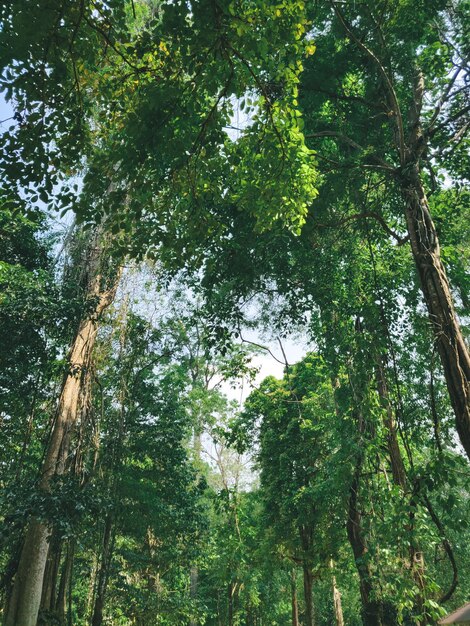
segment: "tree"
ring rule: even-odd
[[[86,396],[90,381],[90,372],[97,325],[102,312],[112,301],[117,285],[116,275],[106,276],[103,271],[105,267],[103,256],[104,243],[101,239],[101,233],[98,233],[88,241],[86,264],[84,268],[84,289],[85,308],[69,350],[66,369],[58,401],[50,437],[38,479],[38,487],[45,497],[50,493],[54,479],[62,475],[66,469],[71,437],[80,412],[80,404]],[[51,524],[45,519],[33,517],[29,521],[8,606],[7,615],[5,622],[6,626],[22,623],[26,626],[36,626],[42,591],[44,574],[49,545],[49,539],[51,532]]]
[[[373,2],[347,8],[336,2],[324,3],[313,18],[319,32],[316,42],[322,52],[319,62],[307,65],[302,88],[302,106],[305,113],[307,134],[325,158],[324,166],[327,172],[342,172],[356,189],[364,185],[370,172],[375,172],[374,179],[387,196],[391,215],[364,202],[364,206],[352,219],[376,220],[383,225],[387,233],[401,243],[403,236],[394,232],[395,225],[407,232],[424,300],[427,308],[456,420],[456,427],[464,449],[470,456],[470,421],[469,396],[470,356],[455,312],[454,301],[441,254],[438,233],[432,217],[428,195],[438,182],[434,169],[446,168],[441,156],[449,150],[460,150],[466,134],[465,76],[468,70],[462,36],[469,18],[464,3],[447,4],[437,1],[413,6],[409,3],[384,2],[379,9]],[[334,49],[335,65],[333,73],[329,61]],[[427,105],[427,99],[436,102],[435,106]],[[406,39],[406,47],[399,45]]]
[[[292,561],[302,566],[304,583],[305,623],[311,626],[315,623],[312,590],[315,572],[322,568],[334,557],[341,525],[340,509],[344,507],[345,493],[344,478],[338,473],[339,457],[334,454],[338,436],[332,387],[327,369],[319,356],[311,354],[293,368],[287,368],[284,381],[267,378],[260,388],[250,395],[242,420],[259,430],[259,445],[258,462],[260,470],[261,486],[267,527],[273,529],[275,541],[280,543]],[[329,494],[328,508],[325,505],[325,493]]]

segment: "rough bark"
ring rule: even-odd
[[[292,570],[291,575],[291,603],[292,611],[291,609],[292,621],[292,626],[299,626],[299,612],[297,594],[296,577],[295,570]]]
[[[387,381],[385,373],[384,365],[380,356],[378,356],[376,362],[376,377],[378,393],[384,412],[384,417],[383,421],[387,435],[387,445],[391,466],[393,482],[404,490],[406,489],[406,471],[398,440],[396,423],[393,408],[390,400]]]
[[[456,418],[456,428],[468,458],[470,459],[470,353],[462,334],[459,322],[456,315],[451,291],[445,268],[441,259],[439,239],[431,213],[421,174],[421,160],[427,148],[427,137],[423,131],[421,115],[425,87],[423,74],[417,72],[413,88],[413,99],[408,114],[410,125],[410,131],[404,151],[405,158],[400,169],[399,180],[401,192],[405,202],[405,214],[410,243],[424,299],[427,307],[451,402]]]
[[[304,601],[305,603],[304,626],[315,626],[314,608],[313,601],[313,574],[308,564],[304,563],[303,568]]]
[[[98,579],[93,612],[91,623],[92,626],[101,626],[103,619],[103,614],[105,603],[105,597],[109,574],[114,542],[112,517],[109,514],[106,519],[103,540],[101,560],[98,575]]]
[[[59,573],[60,563],[62,551],[62,542],[59,537],[53,535],[49,544],[49,549],[45,569],[40,610],[49,612],[54,610],[57,584]]]
[[[195,601],[197,597],[198,587],[199,571],[197,566],[193,565],[190,569],[190,597],[192,601]],[[189,626],[197,626],[197,621],[193,616],[190,620]]]
[[[336,582],[336,578],[334,574],[334,564],[332,558],[330,561],[330,567],[332,571],[332,581],[333,599],[335,618],[335,622],[336,626],[344,626],[344,620],[342,608],[341,595]]]
[[[362,616],[364,626],[382,626],[382,610],[379,602],[373,599],[373,590],[370,567],[367,562],[368,549],[364,534],[362,527],[362,517],[357,505],[362,463],[362,458],[357,462],[353,479],[350,489],[348,507],[347,533],[349,541],[353,551],[360,582],[360,592],[363,611]]]
[[[45,493],[50,492],[52,479],[63,474],[69,451],[70,438],[78,416],[80,392],[87,374],[96,337],[99,317],[113,299],[117,283],[109,290],[101,291],[101,277],[98,271],[100,251],[95,240],[89,269],[91,277],[87,289],[87,296],[95,302],[94,308],[80,323],[68,356],[68,371],[63,382],[57,409],[40,476],[39,489]],[[4,626],[36,626],[42,593],[43,583],[51,533],[51,526],[44,521],[33,518],[28,525],[10,600],[5,619]]]
[[[418,162],[416,160],[408,164],[401,178],[401,188],[405,203],[405,214],[411,246],[425,302],[427,307],[451,402],[456,418],[456,428],[462,444],[470,460],[470,354],[462,334],[454,308],[453,301],[445,269],[441,260],[438,235],[429,210],[429,205],[420,175]]]

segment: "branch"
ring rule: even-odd
[[[447,100],[449,96],[453,86],[462,68],[458,67],[451,78],[448,84],[446,89],[439,100],[431,117],[428,128],[426,132],[430,132],[443,106]]]
[[[332,92],[317,86],[315,88],[316,92],[324,94],[330,98],[347,102],[357,102],[363,104],[369,108],[381,110],[385,116],[387,114],[383,110],[382,105],[372,102],[363,97],[359,96],[348,95],[341,93]]]
[[[276,124],[273,117],[272,110],[271,100],[265,87],[248,62],[241,53],[236,50],[232,45],[228,44],[228,47],[247,69],[266,101],[268,114],[271,121],[272,126],[277,137],[284,157],[286,156],[284,141]],[[281,168],[284,166],[281,163]]]
[[[430,134],[432,135],[440,130],[446,126],[446,125],[455,121],[470,111],[470,105],[467,105],[449,117],[431,130]]]
[[[348,25],[345,20],[335,1],[331,0],[331,4],[337,16],[348,36],[363,52],[373,60],[384,80],[390,97],[393,110],[395,114],[397,124],[399,139],[399,151],[401,164],[405,165],[405,144],[403,120],[397,96],[390,78],[382,63],[371,49],[362,42],[354,33]]]
[[[239,336],[242,342],[253,346],[265,351],[276,361],[282,365],[286,366],[287,365],[288,367],[288,363],[286,361],[282,361],[276,357],[272,351],[267,347],[252,341],[246,339],[242,336],[240,328],[238,328]]]
[[[378,214],[374,212],[362,212],[364,213],[353,214],[343,219],[338,222],[330,224],[317,224],[317,226],[322,227],[335,228],[342,225],[354,220],[366,218],[370,218],[376,220],[389,235],[397,241],[398,245],[403,245],[409,240],[409,236],[402,237],[389,227],[384,218]]]
[[[367,151],[365,148],[349,137],[345,135],[338,131],[326,130],[322,131],[305,135],[305,139],[309,139],[327,137],[334,137],[352,147],[363,152]],[[374,154],[369,155],[384,169],[385,169],[394,173],[395,169],[379,156]]]
[[[446,536],[444,528],[441,522],[433,508],[430,501],[426,495],[423,495],[423,500],[432,520],[439,532],[442,544],[451,564],[453,576],[450,586],[446,593],[441,596],[438,601],[440,605],[449,600],[453,594],[458,584],[458,571],[455,559],[451,545]]]

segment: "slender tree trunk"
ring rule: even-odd
[[[85,613],[87,620],[91,622],[94,606],[95,586],[99,567],[99,563],[98,556],[94,555],[89,581]]]
[[[75,547],[74,540],[70,539],[68,543],[61,576],[55,607],[56,613],[60,623],[65,625],[67,622],[67,618],[68,612],[67,608],[70,604],[71,598],[69,597],[70,593],[70,587],[72,579],[73,564]]]
[[[94,598],[94,604],[91,619],[91,626],[101,626],[103,620],[106,596],[114,548],[116,519],[116,515],[112,512],[106,516],[102,544],[101,556],[96,575],[97,583]],[[120,400],[120,408],[117,433],[117,437],[113,443],[111,459],[108,470],[111,478],[109,495],[114,503],[118,500],[118,486],[125,434],[126,406],[128,382],[123,374],[121,381],[119,394]],[[120,344],[119,359],[123,360],[126,345],[129,298],[127,294],[120,309],[120,317],[121,323],[119,340]],[[147,537],[147,545],[150,557],[152,554],[152,537],[148,528]],[[159,590],[149,576],[148,581],[149,589]]]
[[[304,596],[305,605],[304,626],[315,626],[314,610],[313,599],[313,575],[311,569],[308,564],[304,563],[303,568],[303,574]]]
[[[113,300],[117,283],[110,290],[100,291],[101,276],[96,270],[99,264],[100,251],[95,240],[94,257],[90,263],[90,269],[92,276],[87,289],[87,296],[97,300],[94,309],[80,323],[68,356],[69,370],[63,383],[56,414],[39,481],[39,488],[46,493],[51,490],[51,482],[54,477],[63,474],[69,451],[70,437],[78,416],[80,392],[86,378],[96,337],[98,320],[102,312]],[[40,604],[51,529],[48,523],[33,517],[28,525],[21,555],[5,620],[5,626],[36,626]]]
[[[373,588],[371,580],[371,573],[370,568],[367,562],[368,548],[363,534],[361,514],[357,507],[358,494],[362,464],[362,457],[357,463],[353,481],[351,485],[349,498],[348,509],[347,534],[353,551],[360,582],[360,592],[363,611],[362,617],[364,626],[382,626],[382,610],[379,602],[373,600]]]
[[[296,575],[295,570],[292,570],[291,575],[291,596],[292,618],[292,626],[299,626],[299,614],[297,594]]]
[[[234,621],[233,623],[234,612],[233,608],[234,593],[235,589],[234,590],[234,585],[231,581],[227,586],[228,606],[228,626],[233,626]]]
[[[398,440],[396,423],[393,409],[389,394],[387,381],[383,362],[380,354],[376,361],[376,373],[377,387],[380,400],[385,413],[383,421],[387,435],[387,446],[391,465],[393,480],[395,484],[405,490],[407,481],[405,467]]]
[[[416,499],[408,483],[405,467],[398,440],[393,408],[389,395],[385,367],[379,355],[376,364],[376,377],[379,396],[383,407],[387,412],[383,422],[387,432],[387,442],[394,483],[401,488],[404,496],[408,493],[410,499],[410,525],[409,529],[411,532],[414,525],[415,511],[417,504]],[[425,590],[425,569],[424,556],[417,542],[411,536],[409,547],[409,559],[411,572],[419,592],[417,596],[417,614],[424,614]]]
[[[363,443],[365,428],[364,418],[361,408],[361,401],[354,389],[353,384],[351,386],[359,440],[354,473],[349,492],[347,527],[347,535],[352,549],[359,578],[362,609],[362,619],[364,626],[382,626],[382,608],[379,602],[373,600],[373,590],[370,567],[367,562],[368,549],[362,526],[362,517],[358,507],[358,495],[360,484],[360,478],[364,460]],[[335,377],[332,381],[332,386],[335,393],[339,387],[339,380]],[[335,412],[341,418],[339,407],[335,397]]]
[[[190,569],[190,597],[192,601],[195,601],[197,597],[198,587],[199,571],[197,566],[193,565]],[[197,626],[198,620],[192,617],[189,622],[189,626]]]
[[[105,522],[105,527],[103,537],[102,553],[100,566],[98,574],[98,580],[91,626],[101,626],[103,619],[103,613],[105,602],[105,597],[107,585],[109,577],[109,570],[111,562],[114,543],[113,524],[112,517],[108,515]]]
[[[331,559],[329,564],[332,571],[332,580],[333,600],[336,626],[344,626],[344,621],[342,607],[341,595],[337,586],[336,579],[334,572],[334,564],[333,559]]]

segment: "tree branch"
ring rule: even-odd
[[[393,111],[395,115],[399,138],[399,146],[398,144],[401,165],[405,165],[405,142],[403,121],[401,111],[396,93],[390,78],[382,63],[373,51],[358,38],[349,26],[334,0],[331,0],[331,4],[335,13],[348,36],[366,55],[373,60],[377,67],[385,82],[391,102]]]
[[[404,245],[408,240],[410,236],[405,236],[403,237],[399,235],[392,229],[388,225],[383,217],[374,212],[361,212],[363,213],[352,214],[337,222],[329,224],[317,224],[318,227],[335,228],[354,220],[370,218],[376,220],[391,237],[397,241],[398,245]]]
[[[354,148],[363,152],[367,152],[365,148],[349,137],[345,135],[338,131],[330,130],[321,131],[305,135],[305,139],[332,137],[336,138],[346,144]],[[370,157],[384,169],[393,172],[396,170],[394,168],[379,156],[371,153]]]

